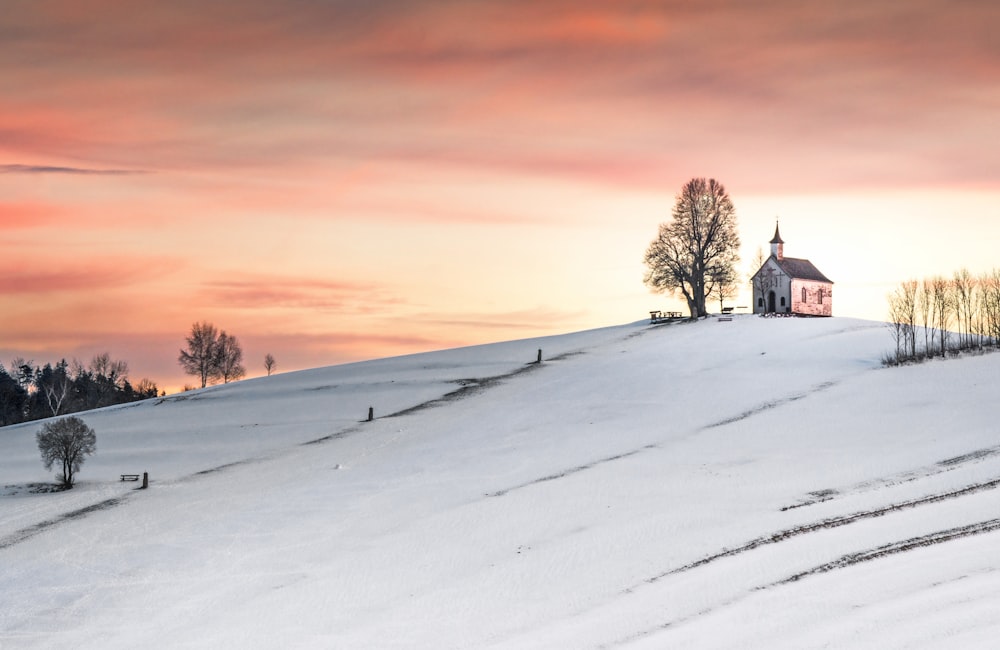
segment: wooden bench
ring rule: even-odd
[[[121,474],[121,482],[128,481],[138,481],[141,475],[135,474]]]
[[[650,324],[657,324],[669,322],[682,319],[683,317],[682,312],[672,311],[650,311]]]
[[[722,314],[727,315],[731,315],[734,309],[734,308],[730,306],[731,307],[723,307],[721,311],[722,311]]]

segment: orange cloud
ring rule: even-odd
[[[214,305],[243,309],[278,308],[317,309],[337,309],[361,302],[369,306],[396,304],[400,300],[385,296],[385,290],[376,283],[331,281],[312,278],[283,278],[260,276],[251,279],[222,279],[203,283],[205,299]]]
[[[17,230],[35,228],[52,223],[65,216],[66,212],[62,207],[47,203],[23,201],[19,202],[0,202],[0,230]]]

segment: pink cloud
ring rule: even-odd
[[[0,273],[5,279],[0,295],[23,294],[39,297],[44,294],[79,291],[91,291],[130,284],[135,281],[127,274],[122,273],[121,269],[110,266],[91,268],[23,269],[5,264],[0,269]]]
[[[251,279],[220,279],[204,283],[204,298],[211,304],[242,309],[277,308],[316,309],[339,309],[355,303],[362,302],[369,306],[394,304],[400,301],[386,295],[385,290],[376,283],[360,282],[342,282],[311,278],[284,278],[259,276]]]

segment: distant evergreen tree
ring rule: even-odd
[[[115,360],[106,352],[94,357],[90,365],[86,366],[74,359],[72,365],[64,359],[54,365],[47,363],[40,368],[18,357],[11,365],[12,373],[0,364],[0,426],[62,415],[110,405],[125,403],[157,396],[157,388],[155,383],[147,379],[140,381],[141,390],[136,390],[127,379],[128,365],[125,361]]]
[[[28,393],[0,364],[0,426],[4,426],[17,423],[23,420],[28,398]]]

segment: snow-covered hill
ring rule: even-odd
[[[34,495],[24,486],[52,478],[42,469],[34,439],[39,422],[0,430],[0,647],[377,648],[813,648],[993,647],[1000,628],[1000,408],[996,400],[1000,354],[889,369],[879,367],[890,340],[883,324],[846,319],[767,319],[747,317],[652,327],[642,323],[556,337],[475,347],[285,374],[84,414],[98,434],[98,452],[85,463],[74,491]],[[148,471],[149,490],[118,481],[119,474]]]

